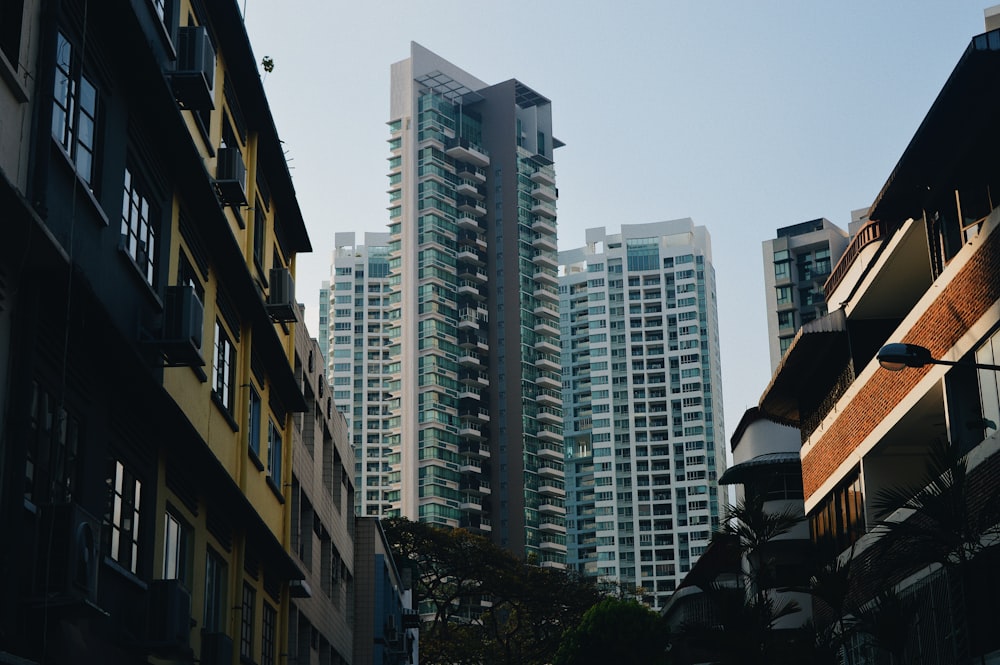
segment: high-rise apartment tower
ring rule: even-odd
[[[821,218],[777,229],[776,238],[762,242],[770,360],[772,373],[776,370],[785,352],[790,345],[798,329],[804,324],[821,317],[827,313],[827,305],[822,286],[846,248],[849,236],[843,230],[825,218]]]
[[[569,567],[635,589],[647,604],[660,608],[708,544],[713,529],[718,526],[721,508],[717,480],[726,467],[716,292],[709,233],[688,218],[665,222],[622,226],[621,233],[608,235],[604,228],[588,229],[585,247],[560,252],[560,292],[568,506]]]
[[[385,373],[389,360],[389,258],[389,235],[385,233],[364,233],[364,245],[355,244],[355,233],[335,233],[332,267],[327,299],[329,319],[327,373],[337,408],[347,417],[356,454],[354,474],[357,491],[355,497],[358,514],[377,516],[393,514],[394,501],[398,501],[398,490],[391,487],[392,462],[397,461],[383,437],[389,425],[391,395],[384,389]]]
[[[409,58],[392,65],[389,131],[390,235],[389,272],[389,377],[385,384],[393,399],[379,454],[391,464],[389,495],[397,513],[413,519],[479,531],[516,554],[545,566],[564,566],[566,548],[558,316],[554,150],[562,144],[552,135],[551,101],[515,79],[490,86],[415,43]],[[366,450],[357,455],[364,465],[373,459]]]

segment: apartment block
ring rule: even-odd
[[[636,589],[646,603],[659,609],[708,544],[725,502],[720,500],[717,480],[726,469],[716,288],[709,233],[688,219],[622,226],[620,233],[609,234],[605,228],[587,229],[585,247],[560,252],[560,322],[568,510],[567,529],[570,568]]]
[[[824,217],[777,229],[776,238],[762,242],[763,254],[769,349],[772,374],[776,368],[799,328],[804,324],[821,317],[828,312],[823,286],[831,271],[847,246],[848,234]]]
[[[348,418],[350,437],[357,456],[352,474],[357,488],[356,507],[358,515],[390,516],[399,513],[399,454],[387,442],[392,415],[389,407],[396,403],[384,384],[390,359],[389,282],[389,233],[365,233],[363,246],[355,244],[355,233],[336,233],[328,298],[325,303],[329,313],[327,371],[336,407]]]
[[[305,576],[290,583],[289,652],[301,663],[317,662],[338,665],[352,662],[356,595],[354,547],[355,528],[353,463],[354,455],[344,417],[334,406],[318,341],[310,338],[305,326],[300,324],[295,331],[295,367],[307,408],[294,417],[291,486],[290,550],[295,561]]]
[[[997,366],[1000,315],[1000,217],[992,193],[1000,184],[1000,169],[991,156],[998,141],[992,108],[1000,87],[1000,29],[974,36],[868,211],[868,223],[858,230],[824,286],[826,300],[835,310],[803,327],[760,401],[763,411],[796,423],[801,431],[801,460],[805,507],[813,540],[821,551],[855,561],[857,602],[870,602],[879,588],[895,593],[902,604],[935,619],[916,625],[906,638],[904,662],[992,662],[1000,653],[995,599],[998,593],[995,502],[1000,454]],[[918,547],[909,548],[906,558],[891,559],[880,545],[884,533],[899,533],[901,523],[913,538],[937,529],[946,539],[941,555],[929,557]],[[910,359],[882,366],[878,357],[886,344],[904,344]],[[856,640],[849,645],[855,662],[876,662],[866,643]],[[895,510],[886,497],[900,494],[916,497],[908,510]],[[929,511],[921,505],[952,506],[946,513]],[[943,453],[951,466],[934,465]],[[897,563],[891,569],[879,568],[886,559]]]
[[[464,527],[487,536],[516,554],[545,566],[562,566],[565,559],[562,417],[560,393],[554,150],[563,144],[552,133],[551,101],[516,79],[490,86],[416,43],[411,45],[410,57],[392,66],[389,131],[389,322],[388,392],[393,395],[378,460],[390,462],[392,483],[389,489],[394,513],[444,526]]]
[[[175,2],[20,2],[3,3],[0,56],[0,372],[0,521],[7,544],[0,550],[0,580],[7,591],[0,605],[0,659],[10,662],[148,663],[151,659],[209,663],[280,663],[287,652],[290,586],[304,575],[289,552],[292,416],[306,407],[294,369],[294,257],[311,246],[237,4],[179,0]]]

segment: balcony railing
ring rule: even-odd
[[[878,221],[873,221],[860,229],[847,248],[823,286],[824,297],[828,302],[831,295],[839,286],[845,277],[863,248],[872,243],[881,239],[886,235],[884,225]]]

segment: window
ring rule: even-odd
[[[97,98],[97,88],[82,72],[82,64],[71,43],[64,33],[58,32],[57,37],[56,72],[53,94],[52,136],[69,157],[77,174],[87,185],[92,185],[96,132]]]
[[[148,187],[134,171],[127,167],[124,174],[124,193],[121,224],[121,240],[124,251],[131,257],[150,286],[154,286],[156,257],[154,215],[149,204]]]
[[[776,288],[776,301],[778,305],[789,304],[792,302],[792,288],[789,286],[780,286]]]
[[[112,460],[108,482],[110,490],[108,515],[109,519],[105,526],[105,544],[109,557],[134,574],[137,573],[138,562],[141,483],[119,460]]]
[[[261,654],[261,665],[274,665],[275,661],[275,649],[276,645],[275,640],[277,612],[269,603],[263,602],[263,616],[261,642],[262,651]]]
[[[11,65],[17,70],[19,61],[21,38],[21,31],[23,19],[24,0],[0,0],[0,51],[4,54]]]
[[[254,212],[253,245],[253,255],[255,263],[258,269],[263,271],[265,267],[264,262],[264,255],[267,225],[267,220],[263,205],[258,197]]]
[[[191,529],[185,522],[168,510],[165,517],[164,536],[164,560],[162,574],[163,579],[179,579],[185,587],[190,588],[191,546]]]
[[[271,477],[280,489],[281,483],[282,443],[281,432],[275,425],[273,421],[269,421],[268,456],[268,472]]]
[[[250,385],[249,388],[250,395],[249,400],[249,411],[247,433],[247,443],[249,451],[252,452],[255,457],[259,458],[260,454],[260,439],[261,407],[261,398],[254,385]]]
[[[214,393],[223,407],[231,414],[233,410],[233,389],[235,382],[235,348],[221,322],[217,319],[215,329],[215,346],[213,384]]]
[[[33,381],[28,413],[29,431],[26,444],[24,498],[34,503],[65,502],[71,501],[76,487],[79,426],[77,420],[68,414],[55,398],[36,382]]]
[[[225,608],[227,569],[226,561],[209,547],[206,556],[205,584],[203,627],[205,632],[213,633],[224,632],[226,625],[226,615]]]
[[[779,329],[793,328],[795,324],[794,321],[794,311],[785,311],[781,312],[778,312],[778,323]]]
[[[242,602],[240,644],[240,653],[241,659],[252,660],[253,652],[253,632],[255,613],[255,590],[249,583],[244,582],[243,589]]]

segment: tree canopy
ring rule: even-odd
[[[485,665],[540,664],[552,662],[562,634],[569,628],[578,624],[586,611],[601,599],[602,593],[596,582],[570,572],[531,565],[482,537],[463,529],[445,529],[400,518],[383,520],[384,529],[398,564],[416,568],[415,601],[421,614],[420,661],[427,664]]]

